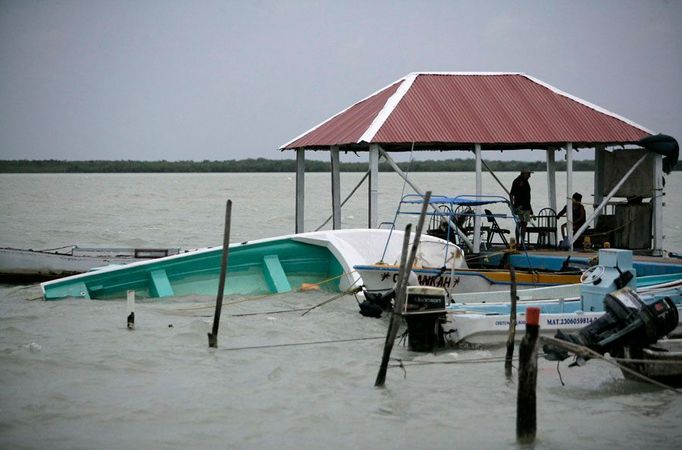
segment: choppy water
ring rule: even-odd
[[[78,448],[515,448],[516,385],[505,380],[502,362],[484,362],[503,355],[502,349],[452,350],[436,355],[410,353],[402,346],[394,347],[394,356],[405,361],[406,370],[390,368],[385,389],[373,388],[387,322],[360,317],[354,297],[343,297],[301,316],[302,311],[274,312],[316,306],[333,294],[321,292],[282,295],[256,299],[226,297],[217,350],[208,350],[206,335],[212,324],[214,298],[197,297],[138,302],[136,331],[125,329],[125,301],[39,301],[39,285],[15,286],[0,285],[0,448]],[[43,248],[71,244],[199,247],[221,243],[225,198],[233,198],[233,242],[293,232],[294,176],[287,174],[171,174],[167,175],[0,175],[0,246]],[[677,448],[682,437],[680,396],[623,379],[619,371],[603,362],[591,361],[586,367],[570,369],[561,364],[562,387],[555,364],[541,360],[538,378],[538,448]],[[329,175],[315,174],[306,177],[306,228],[313,229],[329,215]],[[416,183],[437,193],[473,192],[473,174],[415,174]],[[681,249],[682,234],[679,230],[681,181],[669,177],[666,216],[667,249]],[[380,183],[381,220],[390,220],[403,185],[395,176],[382,173]],[[346,227],[366,225],[366,195],[362,195],[345,206],[343,222]],[[534,204],[544,204],[543,174],[534,174]],[[349,192],[362,174],[342,174],[343,192]],[[574,184],[591,192],[592,174],[577,174]],[[516,174],[500,174],[506,184]],[[485,186],[494,188],[492,179],[485,179]]]

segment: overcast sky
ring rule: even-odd
[[[523,71],[563,90],[619,114],[654,131],[682,138],[682,0],[491,1],[455,0],[383,1],[373,0],[185,1],[157,0],[64,1],[0,0],[0,159],[61,159],[220,160],[252,157],[293,158],[293,153],[280,154],[278,147],[323,120],[412,71]],[[544,155],[534,152],[529,159],[544,159]],[[519,155],[505,152],[505,160]],[[468,157],[458,152],[450,157]]]

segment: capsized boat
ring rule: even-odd
[[[95,268],[116,264],[125,264],[179,254],[180,248],[93,248],[71,245],[63,247],[41,250],[10,248],[11,247],[0,248],[0,279],[4,281],[28,281],[52,279],[86,272]]]
[[[360,276],[353,270],[353,266],[377,260],[381,257],[394,264],[400,259],[404,232],[372,229],[350,229],[296,234],[231,244],[229,248],[228,273],[224,294],[263,295],[297,291],[302,285],[317,286],[332,291],[346,291],[362,283]],[[115,267],[107,267],[91,272],[42,283],[44,300],[56,300],[70,297],[90,299],[104,299],[125,298],[127,290],[134,290],[138,298],[154,298],[190,295],[215,295],[218,288],[222,247],[213,247],[162,258]],[[451,244],[437,237],[425,235],[420,238],[420,261],[424,264],[433,264]]]
[[[509,200],[498,196],[490,196],[462,195],[454,197],[436,195],[431,197],[430,203],[431,209],[426,213],[429,219],[427,234],[439,237],[451,242],[435,265],[415,264],[410,273],[409,284],[415,286],[437,287],[446,289],[447,293],[471,292],[508,291],[511,281],[509,269],[500,268],[503,255],[508,254],[507,249],[488,255],[475,255],[477,268],[471,268],[461,248],[455,242],[465,241],[474,228],[475,208],[483,206],[500,205],[509,212],[501,214],[485,210],[485,218],[489,225],[481,228],[488,233],[484,243],[490,250],[495,239],[502,239],[507,243],[504,231],[497,224],[497,218],[515,218],[510,209]],[[547,269],[538,262],[534,265],[526,263],[516,271],[516,282],[519,287],[536,288],[579,283],[581,270],[572,268],[560,261],[558,266]],[[393,289],[398,277],[399,266],[385,264],[383,258],[377,262],[353,266],[363,279],[366,291],[370,294],[385,294]],[[401,217],[416,215],[424,202],[423,195],[409,194],[402,197],[391,225],[392,230]],[[495,268],[492,268],[487,260],[495,256]]]

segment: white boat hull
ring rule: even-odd
[[[68,253],[8,248],[0,248],[0,275],[3,279],[42,278],[57,278],[86,272],[96,268],[113,265],[120,265],[179,253],[179,249],[156,249],[152,250],[132,249],[84,249],[74,248]]]

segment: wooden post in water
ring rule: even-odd
[[[510,290],[511,302],[510,320],[508,336],[506,345],[505,368],[505,374],[507,378],[511,378],[512,374],[512,363],[514,351],[516,324],[517,290],[516,277],[515,270],[512,264],[510,262],[509,266],[511,286]]]
[[[537,344],[539,333],[539,325],[540,309],[536,307],[528,307],[526,311],[526,333],[520,344],[519,353],[519,364],[516,431],[518,443],[531,443],[535,440],[536,432],[536,395],[537,373]]]
[[[219,283],[212,332],[208,333],[209,348],[217,348],[218,345],[217,340],[224,290],[227,273],[227,265],[229,250],[230,229],[231,221],[231,210],[232,204],[231,200],[227,200],[226,208],[225,225],[223,246],[221,264]]]
[[[400,321],[406,295],[406,289],[411,269],[413,265],[416,254],[418,248],[428,206],[430,202],[431,195],[431,191],[427,191],[425,195],[412,246],[408,257],[406,258],[411,228],[410,223],[406,226],[401,257],[401,263],[398,280],[396,287],[396,293],[393,311],[389,326],[380,368],[375,381],[375,386],[379,387],[384,385],[391,351],[400,325]]]
[[[135,290],[127,290],[127,328],[130,330],[134,330],[135,326]]]
[[[394,306],[389,323],[385,344],[379,371],[375,381],[375,386],[384,386],[388,364],[393,345],[400,323],[400,316],[397,308],[399,299],[402,295],[400,288],[404,276],[409,276],[409,272],[406,273],[406,263],[408,251],[410,232],[411,234],[411,224],[407,224],[405,229],[398,278],[395,289],[395,297]]]

